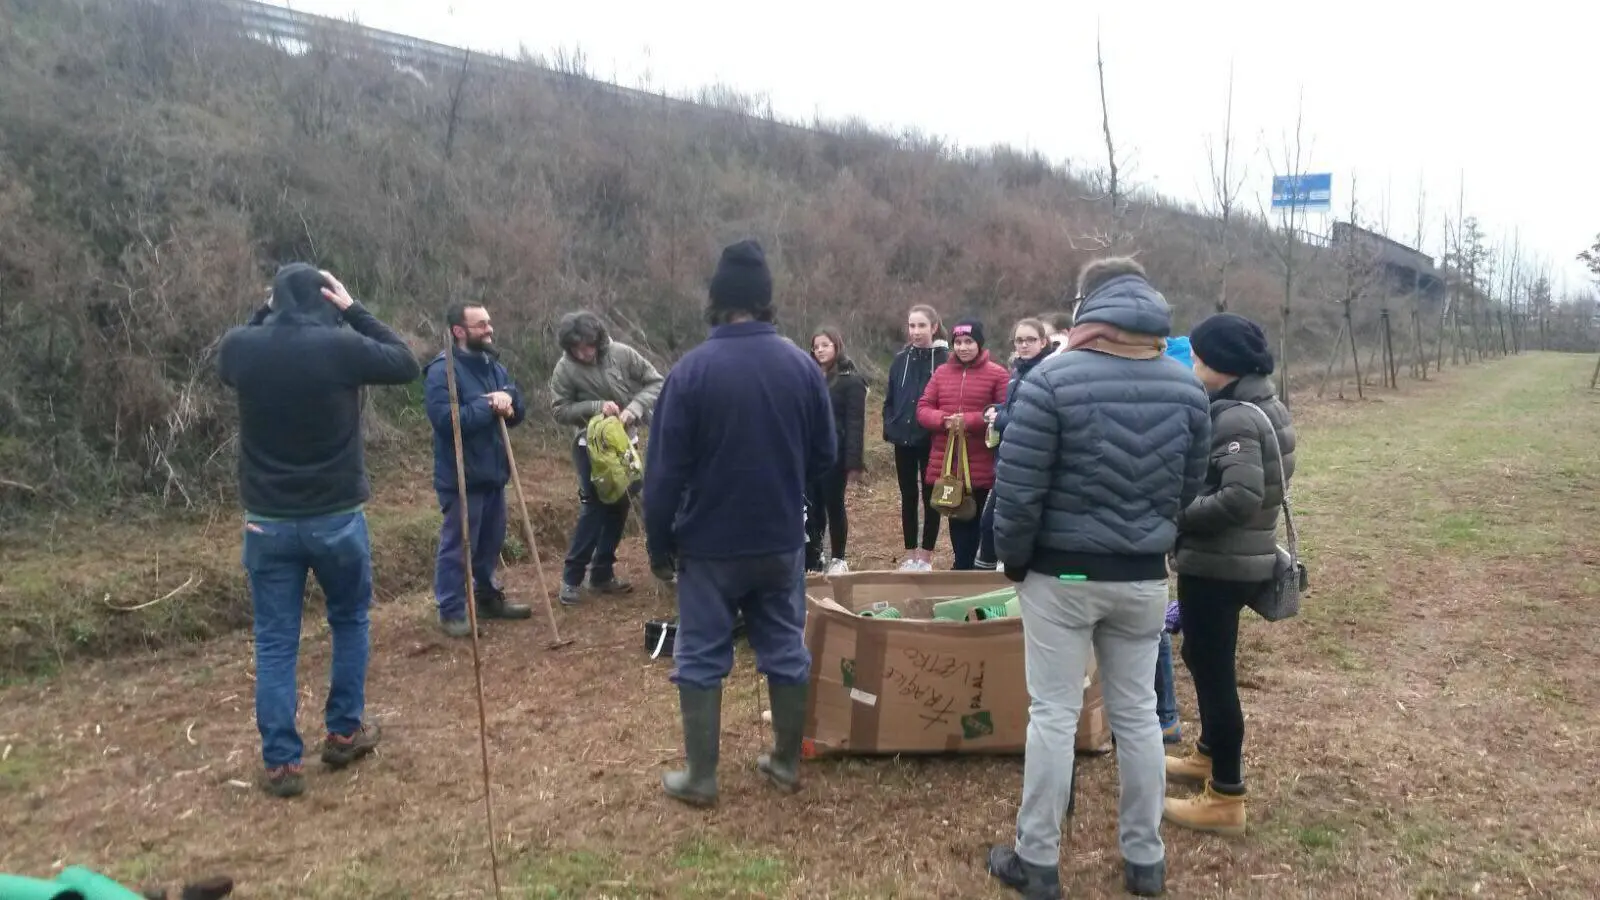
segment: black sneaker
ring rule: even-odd
[[[513,620],[530,618],[532,614],[531,608],[525,605],[510,603],[501,589],[489,588],[476,594],[478,615],[480,619],[498,619]]]
[[[1054,867],[1042,867],[1029,864],[1019,858],[1012,847],[997,845],[991,847],[988,854],[987,865],[990,874],[1005,885],[1019,892],[1025,900],[1061,900],[1062,896],[1058,869]]]
[[[614,577],[604,582],[596,582],[591,579],[590,588],[594,593],[604,595],[615,595],[631,593],[633,586],[627,581]]]
[[[1158,897],[1164,893],[1165,881],[1165,860],[1146,865],[1138,865],[1124,861],[1124,871],[1125,891],[1136,896],[1147,897]]]
[[[298,762],[264,770],[259,782],[259,787],[269,795],[280,798],[289,798],[301,795],[304,791],[303,765]]]
[[[380,737],[380,730],[378,726],[364,724],[356,729],[352,734],[345,736],[330,734],[325,738],[320,757],[326,766],[339,770],[372,753],[378,745]]]

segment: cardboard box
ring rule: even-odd
[[[932,621],[932,603],[984,592],[1010,584],[993,572],[856,572],[827,579],[826,591],[809,579],[806,642],[813,658],[805,733],[806,756],[960,753],[1021,755],[1024,751],[1029,708],[1021,618],[1006,618],[977,622]],[[1076,741],[1078,751],[1103,752],[1111,746],[1097,671],[1091,656]],[[893,607],[903,618],[863,617],[860,611]]]

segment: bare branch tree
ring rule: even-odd
[[[1102,115],[1103,132],[1106,144],[1108,167],[1108,189],[1113,221],[1120,225],[1124,207],[1124,200],[1119,182],[1118,163],[1109,120],[1109,111],[1105,83],[1105,69],[1099,29],[1097,24],[1096,43],[1096,60]]]
[[[1206,143],[1211,173],[1211,185],[1214,204],[1212,214],[1217,223],[1218,285],[1215,307],[1216,312],[1226,312],[1228,303],[1228,272],[1234,258],[1231,236],[1233,212],[1246,176],[1242,168],[1235,172],[1234,142],[1232,136],[1232,120],[1234,77],[1234,66],[1230,60],[1227,99],[1220,165],[1219,167],[1215,148],[1208,136]]]
[[[1383,271],[1380,255],[1381,249],[1361,226],[1356,176],[1352,173],[1350,190],[1351,204],[1348,227],[1336,228],[1334,234],[1337,261],[1344,276],[1344,292],[1339,302],[1342,308],[1342,325],[1333,343],[1318,395],[1322,395],[1332,375],[1344,341],[1348,340],[1358,397],[1364,400],[1364,376],[1357,344],[1354,309],[1357,302],[1381,282]],[[1379,349],[1385,346],[1385,336],[1381,330],[1386,323],[1387,313],[1386,309],[1377,320],[1378,331],[1366,369],[1371,372]],[[1339,381],[1339,397],[1343,398],[1343,376]],[[1385,384],[1388,380],[1386,360],[1385,365]]]
[[[1549,275],[1548,262],[1541,266],[1540,273],[1528,289],[1528,299],[1529,311],[1539,335],[1539,346],[1541,350],[1549,350],[1548,329],[1547,323],[1551,312],[1553,289]]]
[[[458,125],[460,108],[468,75],[471,50],[463,50],[461,66],[457,79],[451,90],[446,134],[444,146],[444,158],[448,161],[452,158],[454,143]]]
[[[1424,346],[1422,323],[1422,305],[1424,297],[1421,287],[1421,276],[1419,272],[1414,278],[1412,286],[1412,305],[1411,314],[1417,372],[1423,380],[1427,379],[1428,361]],[[1414,246],[1419,252],[1423,252],[1427,214],[1425,181],[1419,172]]]
[[[1284,295],[1281,310],[1280,332],[1279,369],[1282,373],[1280,386],[1281,398],[1287,407],[1290,403],[1290,367],[1289,338],[1291,327],[1292,303],[1295,284],[1295,248],[1298,241],[1297,215],[1304,206],[1297,196],[1291,196],[1290,200],[1280,211],[1280,241],[1272,242],[1271,249],[1281,263],[1284,276]],[[1270,151],[1267,156],[1275,176],[1287,176],[1296,190],[1303,175],[1303,87],[1297,101],[1297,111],[1292,141],[1285,135],[1282,163],[1273,162]],[[1264,209],[1261,217],[1271,219]]]

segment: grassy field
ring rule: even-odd
[[[1308,404],[1299,409],[1302,467],[1296,495],[1314,586],[1301,619],[1274,626],[1251,620],[1241,640],[1252,834],[1233,841],[1166,829],[1172,897],[1589,897],[1600,880],[1600,837],[1592,775],[1600,686],[1592,660],[1600,576],[1600,469],[1596,466],[1600,397],[1585,390],[1592,359],[1533,355],[1464,368],[1364,403]],[[368,711],[387,728],[379,756],[343,774],[311,773],[305,798],[276,802],[246,786],[259,769],[248,636],[239,634],[109,662],[83,663],[0,691],[0,871],[47,874],[58,864],[85,863],[138,883],[231,873],[249,898],[481,897],[490,895],[469,648],[431,631],[428,597],[412,592],[376,611]],[[860,898],[1003,897],[982,873],[982,848],[1012,831],[1020,787],[1020,759],[883,759],[809,763],[801,794],[782,798],[765,789],[752,765],[765,737],[751,660],[741,657],[726,698],[722,807],[703,814],[662,799],[657,774],[679,759],[679,731],[667,664],[645,659],[640,623],[671,605],[647,585],[630,598],[560,613],[575,645],[551,653],[539,621],[496,626],[483,643],[502,879],[507,897],[807,897]],[[1120,896],[1113,758],[1084,759],[1078,810],[1063,857],[1070,897]],[[891,475],[879,459],[873,494],[856,501],[852,561],[857,569],[892,564],[899,544]],[[318,735],[327,660],[326,630],[309,624],[302,654],[302,730]],[[1186,730],[1193,734],[1193,698],[1179,669]],[[635,539],[623,554],[629,573],[643,575]],[[530,567],[515,567],[512,587],[532,591]]]

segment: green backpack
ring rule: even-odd
[[[596,415],[589,420],[585,435],[590,468],[590,478],[601,504],[612,505],[623,500],[632,486],[642,479],[643,463],[622,421],[614,416]]]

